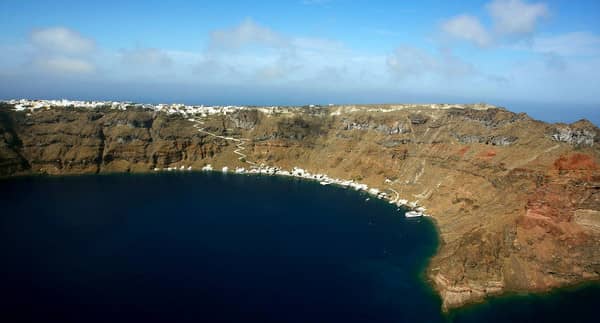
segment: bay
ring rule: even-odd
[[[408,219],[392,205],[354,191],[302,180],[276,177],[228,175],[217,173],[156,174],[18,178],[0,181],[0,202],[3,210],[0,219],[0,282],[5,301],[0,304],[0,321],[121,322],[215,322],[362,322],[527,321],[534,316],[537,321],[557,321],[555,309],[566,303],[571,309],[570,321],[588,321],[600,292],[595,287],[552,295],[499,298],[445,315],[440,312],[440,299],[423,278],[428,259],[434,254],[438,244],[434,224],[427,219]]]

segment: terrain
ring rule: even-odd
[[[250,167],[250,163],[290,169],[296,167],[337,178],[352,179],[425,206],[437,225],[441,246],[428,265],[427,276],[442,298],[442,306],[446,310],[506,292],[536,292],[600,279],[600,130],[585,119],[571,124],[549,124],[490,105],[365,105],[255,108],[247,107],[212,113],[167,112],[140,106],[127,108],[70,106],[15,110],[15,103],[0,103],[0,177],[39,174],[61,175],[118,172],[149,172],[155,169],[184,168],[200,169],[210,164],[216,169],[223,167]]]

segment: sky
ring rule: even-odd
[[[541,120],[572,122],[584,117],[600,125],[600,0],[559,1],[544,0],[428,1],[297,0],[283,1],[48,1],[2,0],[0,4],[0,98],[52,98],[118,100],[154,103],[281,105],[364,103],[463,103],[484,102],[506,107],[517,112],[524,111]]]

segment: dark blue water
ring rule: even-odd
[[[548,296],[502,298],[444,316],[440,311],[440,301],[421,277],[428,258],[436,251],[437,239],[433,224],[426,220],[409,221],[388,204],[377,200],[365,201],[365,196],[353,191],[285,178],[212,174],[159,174],[155,175],[120,175],[53,178],[24,178],[0,182],[0,201],[2,208],[0,219],[0,293],[0,322],[191,322],[234,321],[257,322],[437,322],[450,320],[474,322],[489,321],[552,321],[563,304],[569,306],[570,320],[589,321],[600,294],[596,287]]]

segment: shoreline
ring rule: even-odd
[[[504,291],[500,294],[491,295],[482,299],[466,303],[460,306],[441,311],[442,315],[447,319],[454,320],[457,316],[467,314],[482,309],[480,306],[504,305],[506,303],[520,300],[521,302],[526,300],[533,301],[547,301],[566,294],[566,295],[584,292],[589,290],[600,292],[600,280],[593,280],[591,281],[584,281],[571,285],[546,289],[534,290],[527,291],[523,290],[508,290]]]
[[[154,168],[152,172],[215,172],[224,174],[247,175],[257,175],[276,176],[296,178],[318,182],[323,186],[332,185],[365,193],[379,199],[384,200],[398,208],[407,209],[408,212],[413,212],[412,216],[405,217],[433,217],[432,215],[425,213],[427,209],[416,201],[409,201],[406,199],[401,199],[397,191],[392,188],[379,189],[357,181],[334,178],[327,175],[318,173],[314,174],[304,169],[297,167],[293,167],[290,171],[274,166],[267,166],[263,165],[257,166],[252,166],[247,169],[243,167],[237,167],[233,169],[227,166],[223,166],[220,171],[213,168],[211,164],[207,164],[199,170],[194,170],[191,166],[187,166],[160,168]],[[385,192],[387,190],[391,191],[396,194],[395,198]]]
[[[596,280],[591,280],[581,281],[574,284],[557,287],[552,287],[544,289],[526,290],[502,290],[501,292],[487,295],[481,298],[472,299],[458,306],[449,308],[440,308],[440,311],[444,317],[451,319],[457,315],[474,309],[478,306],[491,302],[511,300],[511,298],[526,297],[551,297],[563,293],[571,293],[581,291],[590,288],[600,288],[600,279]],[[296,176],[291,174],[285,175],[276,173],[272,174],[253,172],[246,172],[242,173],[229,170],[225,172],[213,169],[198,169],[180,168],[172,167],[170,171],[166,168],[163,170],[154,170],[130,172],[110,172],[66,174],[30,173],[15,174],[10,176],[0,177],[0,183],[4,180],[35,178],[71,178],[81,176],[99,176],[142,175],[160,175],[169,174],[173,175],[196,174],[209,174],[259,176],[276,176],[279,178],[290,178],[315,182],[319,182],[319,179],[307,176]],[[431,220],[438,239],[434,253],[429,258],[424,261],[425,265],[418,277],[427,287],[438,300],[442,303],[441,291],[434,282],[434,279],[431,274],[431,261],[442,247],[444,243],[441,238],[439,226],[435,217],[430,215],[422,216]],[[377,197],[378,199],[408,211],[411,210],[409,205],[396,205],[390,202],[390,196],[386,194],[386,197]],[[339,185],[332,183],[335,187],[346,189],[352,189],[357,192],[373,196],[375,196],[367,190],[361,189],[354,189],[347,186]]]

